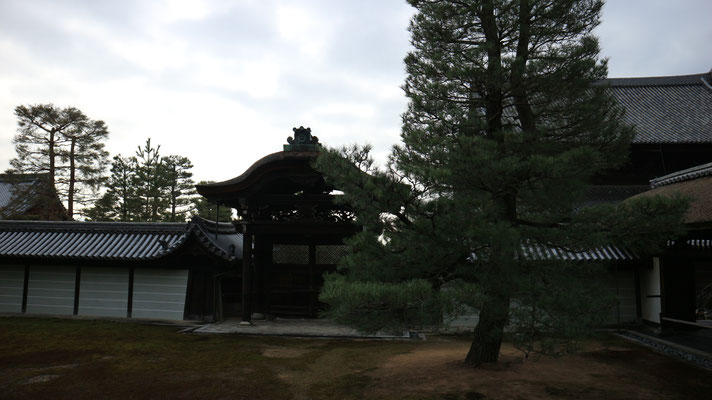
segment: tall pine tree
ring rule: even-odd
[[[153,147],[149,137],[144,146],[139,146],[135,154],[136,194],[140,207],[140,221],[157,222],[163,220],[165,214],[169,203],[166,193],[166,188],[169,182],[166,172],[164,162],[160,154],[160,145]]]
[[[634,245],[653,244],[670,234],[665,225],[678,223],[685,201],[654,200],[592,209],[577,208],[593,175],[622,165],[635,130],[623,124],[621,111],[603,87],[595,84],[607,75],[606,60],[600,60],[598,43],[591,33],[599,22],[602,0],[520,1],[487,0],[443,1],[408,0],[418,10],[410,24],[413,49],[405,60],[408,75],[403,89],[411,101],[403,117],[402,144],[395,146],[385,169],[375,168],[365,146],[324,152],[316,164],[330,182],[344,191],[343,199],[353,207],[364,230],[349,241],[355,251],[340,262],[340,274],[328,277],[320,299],[330,304],[333,318],[369,330],[435,323],[443,310],[455,312],[467,305],[480,313],[466,362],[472,365],[497,361],[505,326],[509,325],[515,345],[526,352],[557,353],[568,349],[573,339],[590,331],[610,305],[594,284],[602,268],[589,264],[568,264],[560,260],[536,261],[525,254],[534,246],[582,252],[606,244]]]
[[[75,204],[86,205],[96,200],[96,193],[108,178],[104,175],[107,168],[109,153],[105,149],[104,141],[108,138],[108,129],[103,121],[94,121],[88,120],[76,124],[71,130],[66,131],[63,135],[68,145],[60,149],[60,155],[65,166],[61,167],[64,172],[57,181],[66,185],[67,205],[68,214],[72,216],[75,212]]]
[[[13,140],[18,156],[10,161],[13,171],[21,173],[48,173],[51,185],[55,186],[61,199],[66,202],[70,218],[75,212],[75,200],[80,203],[88,201],[87,194],[95,191],[98,185],[102,182],[104,173],[108,166],[108,154],[104,149],[104,143],[108,137],[108,130],[104,122],[89,119],[84,113],[74,107],[60,108],[52,104],[27,105],[14,108],[18,123],[18,133]]]

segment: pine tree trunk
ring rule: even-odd
[[[72,137],[71,141],[69,158],[70,164],[70,172],[68,192],[68,214],[70,218],[73,218],[74,189],[75,185],[75,145],[76,139]]]
[[[49,134],[48,150],[49,164],[49,172],[48,170],[49,175],[50,185],[55,186],[55,151],[54,147],[55,143],[55,132],[53,129]]]
[[[46,195],[46,207],[44,207],[44,214],[41,218],[49,220],[50,219],[49,204],[50,204],[53,191],[56,191],[55,180],[55,161],[56,155],[54,145],[55,147],[55,136],[56,132],[53,128],[49,133],[48,153],[49,159],[49,186]]]
[[[509,306],[509,298],[505,296],[498,296],[495,301],[484,307],[480,311],[478,326],[475,327],[473,341],[464,363],[473,366],[478,366],[484,363],[490,363],[497,362],[502,341],[504,328],[507,322]]]

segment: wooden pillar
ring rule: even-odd
[[[308,313],[310,318],[316,316],[315,307],[315,299],[317,295],[314,292],[314,279],[316,259],[316,246],[314,240],[309,244],[308,277]]]
[[[268,314],[272,314],[271,307],[271,297],[273,281],[272,273],[273,251],[273,244],[271,240],[265,240],[263,234],[262,241],[262,251],[261,255],[262,259],[260,267],[263,278],[264,292],[263,299],[263,311],[267,319]]]
[[[247,233],[245,228],[243,235],[243,250],[242,281],[242,291],[241,295],[242,299],[242,322],[250,324],[252,312],[251,280],[252,278],[251,274],[252,254],[252,235]]]

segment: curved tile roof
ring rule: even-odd
[[[581,251],[573,251],[541,244],[533,243],[521,243],[520,250],[523,258],[528,261],[548,261],[559,260],[579,262],[599,262],[630,261],[637,260],[641,258],[636,252],[613,245],[605,246],[598,248]],[[472,254],[472,258],[476,260],[479,258],[477,254]]]
[[[258,193],[285,194],[292,194],[300,190],[304,190],[305,186],[314,187],[325,190],[327,186],[324,182],[322,175],[311,167],[311,162],[316,159],[319,153],[315,151],[283,151],[270,154],[255,162],[242,174],[234,178],[221,182],[205,184],[199,184],[195,186],[198,193],[214,203],[225,204],[235,208],[241,208],[241,201]]]
[[[227,261],[233,261],[241,257],[242,234],[237,233],[233,225],[222,223],[217,225],[217,239],[215,233],[215,222],[196,217],[188,223],[112,223],[45,221],[0,221],[0,257],[26,257],[48,259],[123,260],[147,260],[161,258],[173,253],[194,238],[205,251]]]
[[[522,252],[527,260],[538,260],[536,261],[551,260],[582,261],[626,261],[636,260],[641,257],[634,252],[626,249],[611,245],[589,250],[577,252],[545,246],[544,245],[532,244],[534,245],[522,246]]]
[[[695,179],[712,175],[712,163],[705,164],[679,171],[660,177],[650,180],[650,188],[655,188],[689,180]]]

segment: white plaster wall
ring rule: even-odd
[[[34,265],[29,267],[29,274],[27,300],[27,313],[42,314],[72,315],[74,308],[74,296],[75,290],[76,268],[72,266],[36,266]]]
[[[17,313],[21,312],[24,286],[24,274],[25,270],[24,266],[18,265],[11,265],[9,266],[0,266],[0,312],[8,312]]]
[[[188,277],[188,270],[152,269],[142,269],[134,270],[132,317],[137,318],[145,318],[179,320],[183,319]]]
[[[83,267],[81,271],[78,310],[78,315],[96,316],[123,317],[127,317],[128,302],[129,268]]]

